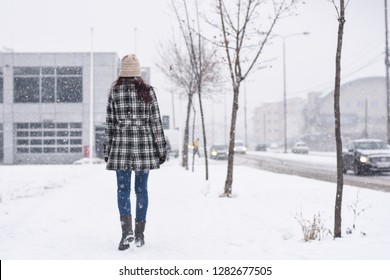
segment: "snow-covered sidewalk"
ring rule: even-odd
[[[149,208],[145,233],[146,245],[141,248],[132,247],[124,252],[117,251],[120,229],[116,200],[115,172],[105,171],[105,165],[72,165],[0,166],[0,259],[142,259],[146,260],[201,259],[209,260],[218,259],[326,259],[390,259],[390,194],[371,190],[345,186],[343,201],[343,238],[335,240],[330,235],[319,241],[304,242],[300,225],[295,218],[301,214],[308,220],[312,220],[314,214],[320,213],[326,227],[333,230],[335,184],[286,175],[277,174],[241,166],[235,166],[233,190],[234,198],[220,198],[226,174],[226,161],[210,161],[210,181],[204,181],[204,165],[199,159],[194,172],[182,170],[177,159],[166,163],[160,170],[152,171],[149,180]],[[350,235],[345,234],[347,227],[352,227],[354,216],[351,206],[358,201],[357,210],[366,209],[356,219],[356,230]]]

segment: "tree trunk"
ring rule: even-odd
[[[191,93],[189,94],[188,94],[187,113],[185,125],[183,142],[182,153],[182,167],[185,167],[187,171],[188,169],[188,153],[189,133],[189,129],[190,115],[192,106],[192,102],[193,94]]]
[[[198,93],[199,99],[199,103],[201,118],[203,134],[203,140],[205,164],[205,178],[207,182],[209,176],[208,161],[207,144],[206,131],[204,117],[202,101],[201,94],[201,87],[199,84]]]
[[[385,57],[386,77],[386,106],[387,126],[387,143],[390,144],[390,94],[389,73],[390,63],[389,58],[388,37],[388,11],[387,0],[385,0],[384,5],[385,3],[385,53]]]
[[[192,106],[193,112],[193,116],[192,133],[192,144],[196,143],[195,142],[195,131],[196,115],[196,111],[194,106]],[[193,144],[192,157],[192,172],[194,172],[195,160],[195,148]]]
[[[340,92],[341,70],[341,55],[343,39],[343,32],[345,20],[344,13],[345,6],[344,5],[344,0],[340,0],[340,14],[338,20],[339,21],[338,34],[336,57],[336,75],[335,79],[334,102],[335,128],[336,151],[337,153],[337,186],[335,206],[335,215],[334,234],[334,238],[338,238],[341,237],[341,225],[342,221],[341,214],[342,206],[343,184],[343,175],[344,165],[342,155],[341,125],[340,114]]]
[[[239,93],[239,84],[235,84],[233,89],[234,95],[233,99],[232,114],[230,131],[229,138],[229,145],[228,164],[227,177],[225,183],[224,194],[221,196],[231,197],[232,193],[233,172],[234,160],[234,147],[235,139],[236,123],[238,107]]]

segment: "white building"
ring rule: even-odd
[[[341,122],[341,131],[343,143],[346,144],[349,140],[363,137],[378,138],[386,141],[387,122],[386,111],[386,86],[384,77],[367,77],[348,82],[341,86],[340,100]],[[334,95],[333,91],[326,94],[315,92],[308,93],[308,99],[287,99],[287,140],[289,148],[294,141],[302,140],[308,143],[311,149],[318,150],[334,150],[335,146],[335,139],[334,135],[335,131],[334,108]],[[273,103],[266,103],[256,109],[254,117],[255,129],[257,142],[269,144],[274,143],[281,145],[284,140],[283,102],[275,102]]]
[[[70,163],[84,156],[89,147],[90,109],[90,84],[91,58],[90,53],[14,53],[0,53],[0,163],[9,164],[44,163]],[[108,92],[112,83],[117,77],[120,59],[116,53],[94,53],[93,85],[94,105],[95,154],[101,155],[102,149],[102,138],[104,134],[105,112]]]
[[[346,144],[349,140],[363,137],[378,138],[386,141],[387,124],[386,109],[386,83],[384,77],[368,77],[351,81],[342,85],[340,91],[341,134],[343,143]],[[334,91],[322,96],[317,94],[308,97],[312,101],[308,103],[306,122],[306,134],[307,142],[311,142],[311,146],[321,149],[333,149],[335,146],[334,133],[335,129],[334,112]]]
[[[254,119],[255,129],[255,138],[258,144],[276,144],[280,146],[284,145],[284,110],[283,101],[273,102],[265,103],[261,106],[255,109]],[[304,130],[304,119],[303,110],[306,103],[305,99],[296,97],[296,98],[287,99],[286,103],[287,135],[287,142],[289,147],[296,141],[300,139]]]

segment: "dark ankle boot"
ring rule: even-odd
[[[122,235],[118,248],[118,250],[125,250],[129,248],[130,246],[130,241],[131,243],[134,239],[134,234],[132,228],[132,219],[131,214],[130,216],[126,216],[120,217],[122,231]]]
[[[141,247],[145,244],[144,235],[145,226],[145,222],[140,222],[136,221],[135,224],[135,243],[137,247]]]

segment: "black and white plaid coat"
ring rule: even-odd
[[[108,100],[107,109],[105,135],[104,156],[108,158],[106,169],[111,170],[122,170],[131,169],[137,171],[153,169],[159,168],[159,158],[166,156],[166,144],[157,99],[153,88],[150,89],[150,101],[146,102],[139,96],[135,89],[134,84],[123,84],[110,91]]]

